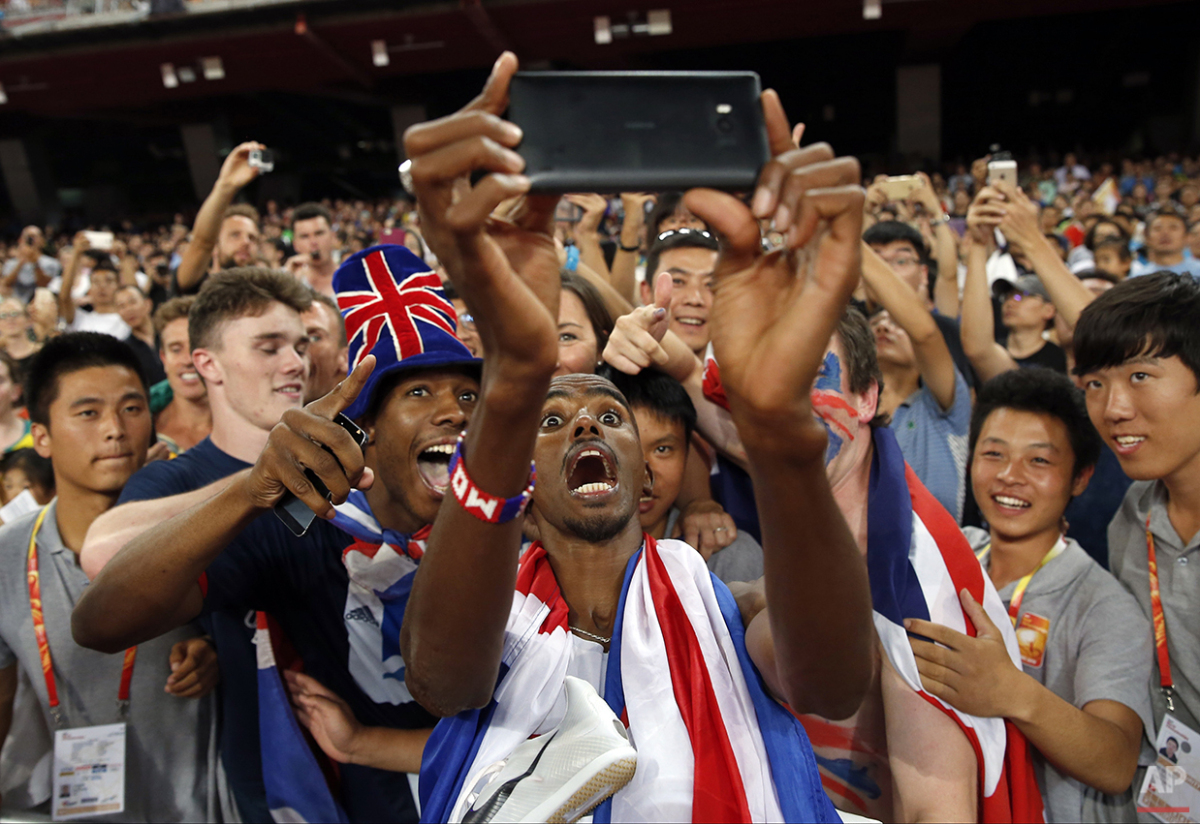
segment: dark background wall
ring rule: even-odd
[[[345,0],[291,4],[222,15],[185,15],[102,29],[0,38],[0,74],[9,102],[0,106],[0,153],[18,143],[39,194],[36,206],[46,220],[72,216],[98,223],[122,215],[164,215],[195,210],[199,200],[181,127],[196,123],[209,130],[218,157],[242,140],[257,139],[276,149],[277,171],[258,182],[250,198],[374,197],[396,191],[397,111],[436,117],[454,110],[474,94],[500,48],[512,48],[533,68],[754,69],[781,94],[790,118],[808,123],[808,140],[829,140],[839,152],[859,155],[869,170],[895,172],[968,161],[996,143],[1019,154],[1053,160],[1069,149],[1107,158],[1200,149],[1200,4],[1052,1],[1021,4],[931,0],[885,3],[881,20],[863,21],[860,6],[845,0],[744,0],[735,4],[703,0],[671,4],[673,34],[596,45],[591,37],[593,16],[606,13],[619,23],[629,5],[635,18],[666,3],[574,0],[445,3],[430,5]],[[935,134],[916,150],[905,151],[897,125],[921,106],[897,90],[899,73],[912,66],[935,67]],[[164,89],[158,67],[165,61],[183,67],[210,53],[222,56],[227,77]],[[9,183],[0,192],[0,215],[8,221],[30,208]],[[372,66],[369,41],[382,37],[394,48],[387,68]]]

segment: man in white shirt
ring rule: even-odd
[[[115,300],[119,284],[118,274],[107,256],[97,259],[90,273],[89,297],[92,310],[77,308],[71,293],[84,250],[78,246],[64,276],[62,289],[59,295],[59,309],[61,317],[70,331],[91,331],[105,333],[123,340],[131,334],[131,329],[118,312]]]

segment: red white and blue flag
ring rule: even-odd
[[[268,807],[276,822],[348,822],[346,813],[334,797],[293,712],[288,694],[279,672],[269,632],[267,615],[259,611],[254,639],[257,652],[259,716],[263,779]]]
[[[838,821],[837,814],[823,791],[811,748],[799,722],[766,693],[746,651],[741,615],[729,590],[712,576],[698,552],[681,542],[648,538],[627,566],[601,691],[607,703],[626,724],[638,755],[638,768],[631,782],[594,810],[593,821]],[[506,633],[500,678],[489,707],[442,720],[426,745],[421,774],[422,821],[456,821],[469,806],[471,794],[489,768],[534,734],[550,733],[561,721],[566,708],[563,687],[574,644],[567,625],[568,612],[544,549],[535,543],[523,556]]]

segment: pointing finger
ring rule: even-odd
[[[372,373],[376,362],[374,355],[366,355],[345,380],[340,382],[330,393],[308,405],[307,409],[313,413],[331,420],[355,401]]]
[[[673,283],[671,275],[667,272],[661,272],[655,278],[654,306],[666,310],[670,305],[673,288]]]

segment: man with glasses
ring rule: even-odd
[[[881,221],[873,225],[863,233],[863,241],[875,251],[912,290],[926,308],[932,310],[933,318],[952,356],[957,369],[971,387],[975,385],[975,376],[961,343],[959,324],[955,318],[938,313],[934,307],[929,281],[930,267],[930,257],[928,248],[920,232],[912,226],[901,221]]]

